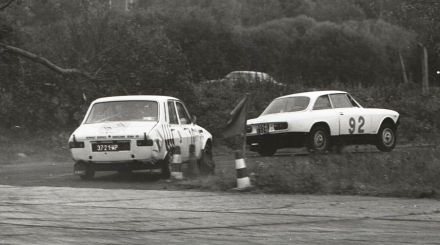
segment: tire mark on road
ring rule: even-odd
[[[308,221],[286,222],[277,222],[255,223],[250,224],[230,225],[204,226],[191,227],[169,228],[147,229],[144,230],[140,229],[130,229],[108,228],[86,227],[65,226],[55,225],[24,224],[10,222],[0,221],[0,225],[9,225],[25,227],[50,228],[62,229],[75,230],[100,231],[111,231],[141,233],[169,232],[179,231],[196,230],[226,229],[237,229],[245,227],[273,226],[284,225],[302,225],[318,223],[350,221],[361,220],[365,218],[346,218],[342,219],[332,219],[318,220]]]
[[[219,210],[199,210],[177,209],[151,208],[145,207],[132,207],[110,206],[106,206],[84,205],[77,205],[61,204],[57,205],[64,206],[82,208],[108,209],[114,209],[137,210],[145,210],[160,211],[181,212],[204,213],[230,214],[238,214],[249,215],[251,214],[256,215],[279,216],[285,216],[308,217],[314,217],[319,218],[323,217],[330,218],[336,218],[339,216],[319,215],[295,214],[277,213],[273,213],[251,212],[239,212]],[[7,203],[7,205],[0,204],[0,206],[20,205],[27,206],[44,206],[53,205],[53,203],[41,204],[43,203]],[[273,208],[265,208],[270,210]]]

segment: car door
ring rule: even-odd
[[[359,107],[356,102],[355,102],[345,93],[339,93],[335,94],[330,94],[330,99],[333,106],[339,115],[339,121],[340,135],[357,135],[366,134],[370,132],[371,128],[371,116],[365,112],[363,108]]]
[[[200,148],[197,143],[197,137],[198,133],[195,128],[193,123],[192,123],[190,115],[187,110],[184,104],[180,101],[176,101],[176,107],[179,119],[180,125],[183,131],[182,134],[183,143],[182,152],[182,156],[189,158],[190,154],[190,147],[195,147],[195,152],[199,152]],[[195,146],[190,146],[193,145]]]
[[[182,152],[183,152],[183,130],[180,125],[178,116],[174,100],[168,100],[167,103],[167,123],[163,125],[163,129],[164,133],[166,147],[169,152],[174,146],[178,146],[180,147]],[[183,154],[182,157],[183,159]]]

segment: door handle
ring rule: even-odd
[[[338,113],[341,115],[344,115],[344,113],[342,112]]]

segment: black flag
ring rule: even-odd
[[[245,95],[245,96],[230,113],[230,118],[224,130],[223,135],[225,137],[239,136],[244,135],[245,131],[246,123],[247,105],[248,95]]]

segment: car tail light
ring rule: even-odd
[[[73,141],[69,142],[69,148],[84,148],[84,142],[76,141]]]
[[[75,135],[72,136],[72,141],[69,141],[69,146],[70,150],[72,148],[84,148],[84,143],[85,142],[77,141]]]
[[[273,128],[274,126],[274,130],[280,130],[287,129],[288,127],[288,123],[286,122],[277,122],[279,123],[274,123]]]
[[[142,140],[137,140],[137,146],[153,146],[153,140],[148,139],[147,135],[146,134],[145,132],[144,135],[144,139]]]
[[[153,141],[148,139],[146,140],[137,140],[137,146],[153,146]]]

